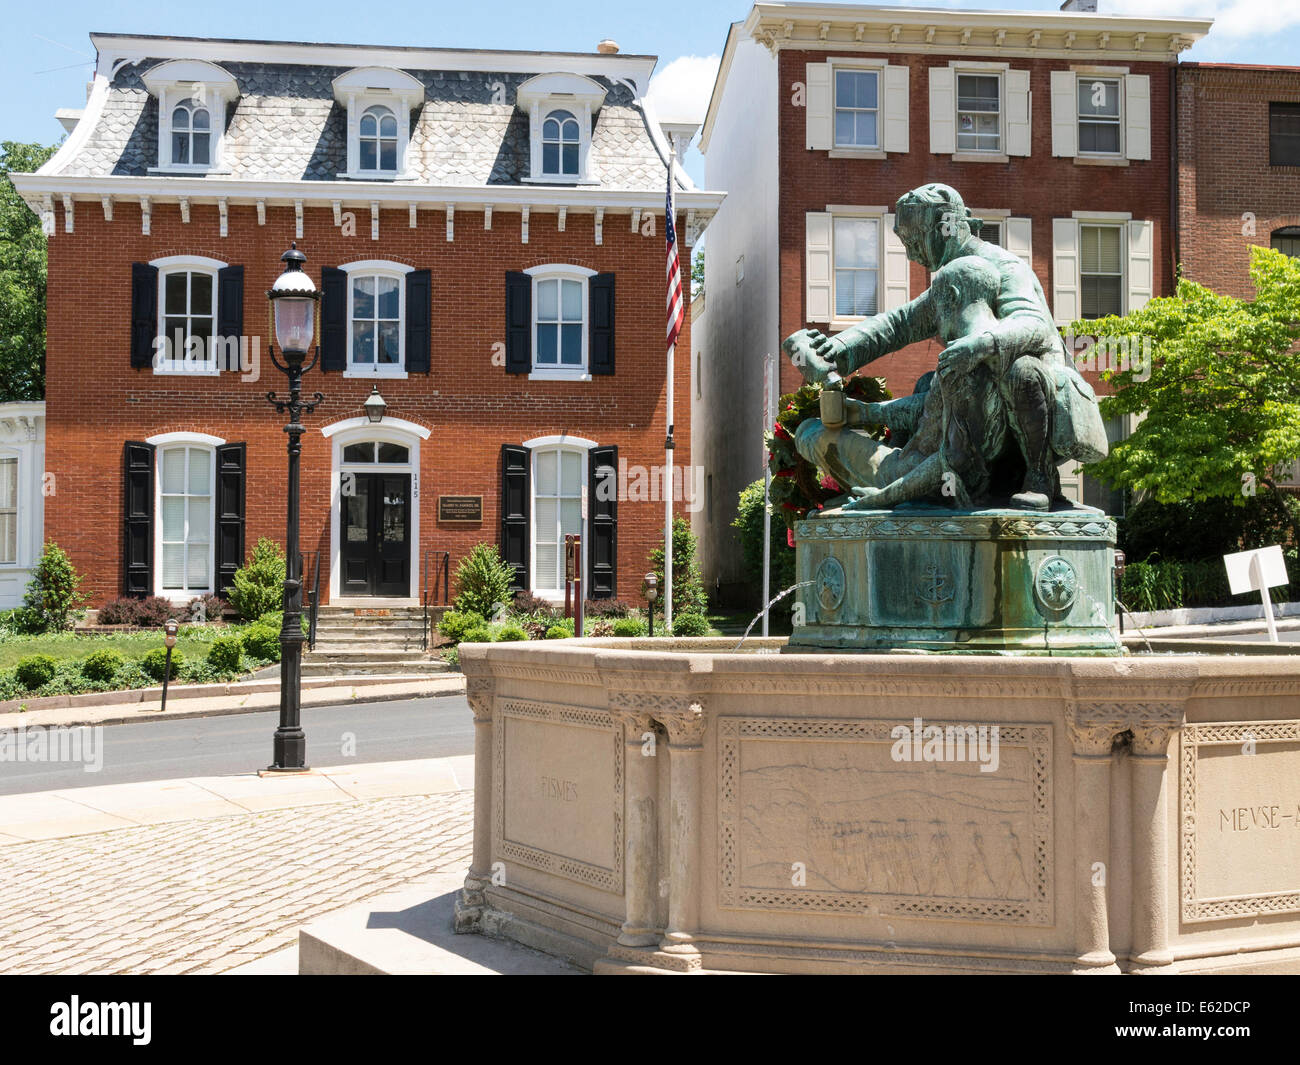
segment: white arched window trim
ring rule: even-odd
[[[13,489],[14,493],[12,508],[5,507],[6,512],[13,513],[14,531],[13,557],[6,557],[7,549],[4,542],[0,539],[0,568],[18,567],[25,556],[24,529],[24,503],[26,499],[24,478],[27,474],[25,457],[19,449],[8,446],[0,445],[0,463],[10,461],[14,463]]]
[[[209,257],[193,255],[174,255],[151,260],[150,264],[158,269],[157,318],[156,338],[166,338],[166,308],[165,297],[167,276],[177,273],[203,273],[211,276],[211,312],[214,338],[216,334],[217,313],[219,294],[219,271],[227,266],[226,262]],[[217,376],[219,372],[219,360],[211,347],[201,360],[186,359],[184,351],[177,352],[173,344],[170,359],[160,357],[163,349],[155,348],[153,370],[155,374],[185,374],[203,376]]]
[[[210,434],[191,432],[169,432],[148,437],[145,442],[155,446],[154,496],[154,594],[168,599],[177,604],[186,604],[197,595],[210,594],[215,591],[216,503],[216,447],[227,443],[224,439]],[[167,450],[184,447],[207,453],[208,469],[207,588],[164,589],[163,528],[163,456]],[[186,487],[187,501],[189,486],[187,482]],[[189,581],[187,568],[185,582]],[[186,519],[188,524],[188,501]],[[189,540],[187,523],[187,545]]]
[[[598,184],[589,175],[589,163],[594,117],[606,99],[606,89],[592,79],[572,73],[556,72],[536,76],[520,85],[516,97],[518,106],[530,116],[530,175],[522,180],[533,183]],[[568,110],[577,120],[579,133],[578,174],[544,174],[542,145],[543,123],[554,110]]]
[[[585,582],[589,552],[587,488],[590,476],[590,450],[598,446],[596,441],[567,434],[553,434],[524,441],[522,445],[529,448],[530,474],[529,524],[529,582],[531,595],[561,601],[564,593],[562,573],[563,559],[561,550],[559,554],[560,579],[558,588],[541,588],[537,582],[537,554],[536,550],[538,526],[536,501],[537,467],[539,457],[546,454],[575,453],[580,456],[580,471],[579,475],[582,548],[581,571]],[[584,588],[584,597],[588,594]]]
[[[411,590],[409,600],[414,606],[420,575],[420,444],[431,435],[429,428],[402,419],[386,417],[380,423],[372,423],[364,417],[346,419],[321,427],[321,434],[331,441],[331,464],[330,601],[335,604],[340,598],[339,580],[341,568],[340,529],[342,507],[341,478],[346,470],[367,470],[377,472],[409,472],[411,477],[411,512],[409,577]],[[348,445],[372,440],[394,443],[407,447],[410,461],[405,464],[350,464],[343,461],[344,450]]]
[[[158,101],[158,131],[159,135],[158,166],[149,169],[155,173],[230,173],[229,168],[224,165],[223,156],[227,104],[239,97],[238,84],[231,74],[216,64],[198,60],[173,60],[158,64],[142,77],[147,89]],[[208,164],[182,163],[172,160],[172,119],[176,107],[183,104],[192,111],[194,107],[202,107],[209,112],[210,154]]]
[[[335,100],[347,109],[348,170],[339,177],[367,181],[404,179],[411,177],[407,167],[412,110],[421,105],[425,94],[424,84],[405,71],[382,67],[366,67],[352,69],[334,79],[332,86]],[[362,170],[360,164],[360,129],[362,117],[368,109],[377,105],[388,108],[395,115],[397,130],[396,170]]]
[[[531,349],[533,353],[533,366],[529,376],[529,380],[590,381],[589,362],[589,324],[590,320],[589,279],[597,274],[595,270],[570,264],[551,263],[530,267],[523,272],[532,279],[532,294]],[[548,280],[575,281],[580,283],[582,306],[581,329],[581,346],[582,356],[580,365],[567,367],[539,365],[537,361],[540,305],[538,290],[541,283]]]
[[[347,362],[343,377],[407,379],[405,345],[406,323],[406,291],[405,278],[414,268],[409,265],[387,260],[363,260],[341,265],[339,268],[347,274]],[[354,363],[353,342],[353,309],[354,301],[353,274],[367,276],[386,277],[397,281],[399,306],[398,331],[400,359],[396,366],[382,366],[377,363]]]

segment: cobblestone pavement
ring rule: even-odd
[[[431,873],[468,866],[472,845],[472,791],[319,805],[239,816],[176,822],[0,847],[0,973],[145,974],[220,973],[295,943],[298,927],[317,917]]]

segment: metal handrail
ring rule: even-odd
[[[429,578],[431,569],[441,560],[441,570],[434,575],[433,596],[437,598],[440,584],[442,589],[441,605],[447,605],[449,601],[449,567],[450,551],[427,549],[422,553],[421,578],[421,595],[423,607],[422,648],[426,653],[429,649],[431,633],[429,612],[430,602]]]
[[[320,596],[320,551],[314,551],[310,553],[313,570],[313,585],[310,598],[308,642],[308,649],[313,651],[316,640],[318,611]]]

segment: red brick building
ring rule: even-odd
[[[562,595],[562,538],[583,533],[588,595],[632,597],[664,528],[659,494],[624,492],[637,471],[661,469],[666,423],[676,422],[677,465],[690,465],[689,359],[677,360],[675,418],[665,409],[664,196],[669,145],[644,100],[654,57],[598,53],[544,54],[94,35],[98,66],[85,111],[61,150],[37,175],[13,175],[22,195],[45,219],[49,241],[46,469],[56,478],[45,511],[45,535],[67,548],[97,606],[118,594],[160,594],[178,601],[225,587],[257,537],[283,538],[286,433],[264,395],[286,383],[267,358],[267,290],[282,267],[279,256],[295,241],[322,296],[319,363],[304,384],[326,398],[308,421],[302,456],[302,548],[320,559],[324,602],[417,602],[431,552],[450,551],[452,566],[477,541],[499,543],[525,588],[544,596]],[[678,229],[687,245],[723,199],[700,191],[678,177]],[[370,424],[360,406],[376,387],[388,405],[382,422]]]
[[[831,333],[917,297],[928,284],[923,268],[909,261],[893,230],[893,204],[902,193],[931,181],[952,185],[985,226],[981,236],[1019,255],[1033,268],[1059,324],[1131,310],[1171,289],[1174,274],[1170,177],[1172,68],[1179,54],[1208,31],[1207,20],[1111,17],[1079,12],[972,12],[761,2],[731,28],[700,141],[707,161],[706,184],[727,189],[728,198],[710,227],[706,260],[708,305],[697,341],[701,369],[694,421],[697,459],[712,478],[714,505],[697,518],[708,580],[724,585],[740,578],[730,527],[739,490],[762,475],[762,357],[790,333],[809,326]],[[865,371],[885,377],[894,395],[909,394],[919,375],[935,367],[940,345],[929,341],[883,357]],[[1105,489],[1064,468],[1062,489],[1077,499],[1113,510]],[[781,391],[798,387],[798,372],[782,358]],[[738,407],[743,414],[723,424],[719,411]]]
[[[1175,191],[1178,223],[1176,255],[1186,276],[1219,292],[1242,297],[1254,296],[1248,273],[1251,245],[1262,245],[1300,256],[1300,68],[1188,63],[1177,66],[1175,165],[1179,179]]]

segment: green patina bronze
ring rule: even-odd
[[[1114,524],[1102,513],[1062,497],[1058,467],[1066,461],[1092,462],[1107,455],[1107,439],[1094,392],[1069,361],[1037,277],[1018,256],[978,238],[979,226],[954,188],[933,183],[907,193],[896,204],[896,231],[910,258],[932,271],[932,285],[916,299],[829,337],[816,330],[800,330],[782,346],[807,381],[822,383],[822,418],[805,421],[794,440],[800,454],[850,489],[837,504],[796,527],[797,564],[806,624],[796,629],[790,648],[1096,654],[1120,654],[1115,636],[1112,579]],[[924,375],[911,396],[883,403],[862,403],[842,396],[842,377],[903,346],[934,338],[945,344],[935,371]],[[883,424],[892,430],[888,444],[872,437],[864,427]]]

